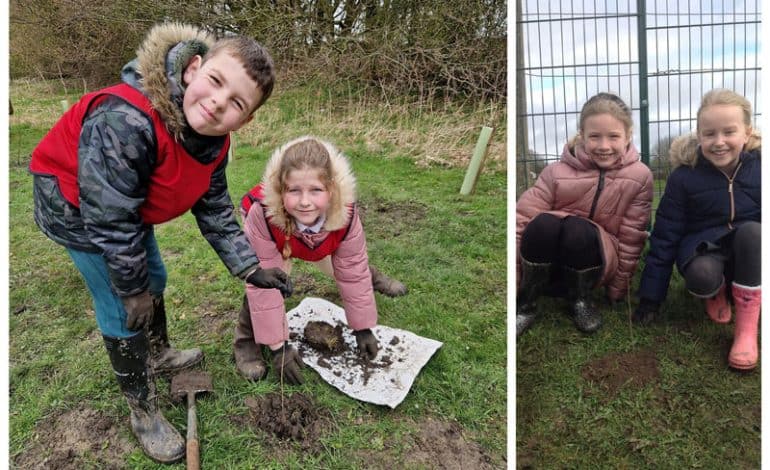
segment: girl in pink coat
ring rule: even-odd
[[[590,334],[599,329],[602,323],[601,314],[589,300],[592,289],[602,285],[609,300],[616,301],[625,298],[647,236],[653,192],[652,172],[639,159],[639,155],[632,143],[632,117],[630,109],[618,96],[608,93],[599,93],[584,104],[580,114],[579,133],[565,145],[560,161],[547,166],[539,176],[535,184],[521,196],[516,205],[517,266],[519,284],[517,292],[517,337],[534,322],[536,310],[535,301],[549,287],[557,286],[549,293],[567,297],[571,304],[570,312],[577,329]]]
[[[377,324],[377,311],[374,295],[374,289],[392,297],[407,293],[404,285],[383,275],[369,265],[364,231],[355,202],[355,178],[346,157],[330,144],[314,137],[306,136],[292,141],[275,151],[267,165],[262,182],[245,195],[241,205],[245,233],[263,268],[276,267],[290,274],[292,258],[298,258],[314,263],[325,273],[334,278],[340,291],[348,325],[354,332],[360,353],[373,359],[378,351],[377,340],[370,329]],[[237,368],[247,379],[258,380],[265,376],[266,366],[259,353],[258,345],[268,345],[276,374],[291,383],[298,384],[302,382],[300,369],[303,365],[299,352],[287,342],[289,334],[283,297],[278,289],[253,288],[247,283],[244,303],[235,333],[234,350]]]

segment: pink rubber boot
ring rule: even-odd
[[[713,297],[705,300],[706,311],[711,320],[717,323],[724,324],[729,323],[732,314],[730,306],[727,301],[726,294],[726,284],[723,282],[717,294]]]
[[[758,359],[758,331],[761,303],[761,286],[749,287],[733,283],[732,290],[735,307],[735,326],[734,341],[728,359],[728,363],[730,367],[741,370],[750,370],[756,367]]]

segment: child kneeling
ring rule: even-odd
[[[292,257],[312,262],[325,273],[333,277],[340,291],[348,324],[354,331],[359,351],[371,359],[378,353],[378,343],[371,329],[378,323],[374,289],[391,296],[406,295],[406,287],[398,281],[388,278],[369,265],[364,231],[355,202],[355,178],[346,157],[330,144],[314,137],[306,136],[289,142],[275,152],[268,163],[261,183],[255,187],[242,199],[241,206],[245,233],[263,268],[276,267],[290,274]],[[260,380],[267,372],[257,345],[268,345],[276,374],[294,385],[302,382],[301,369],[303,363],[297,350],[288,344],[289,333],[283,298],[277,289],[261,288],[246,284],[246,293],[234,336],[234,354],[238,371],[249,380]]]

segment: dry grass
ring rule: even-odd
[[[348,90],[335,96],[329,91],[319,90],[311,93],[306,89],[282,89],[278,86],[271,98],[256,114],[253,121],[236,133],[235,141],[239,145],[273,148],[299,135],[314,134],[334,142],[341,148],[361,147],[364,151],[408,157],[413,159],[418,166],[466,167],[471,157],[482,126],[496,128],[488,149],[486,168],[504,171],[506,160],[506,104],[494,103],[461,106],[451,102],[429,103],[396,103],[385,101],[380,97]],[[88,90],[83,88],[83,84],[24,79],[10,82],[10,95],[15,109],[10,122],[13,126],[23,124],[38,128],[50,128],[62,113],[61,100],[67,98],[70,104]]]

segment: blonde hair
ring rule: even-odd
[[[633,128],[633,120],[631,110],[622,99],[613,93],[602,92],[595,95],[587,100],[582,107],[579,120],[578,133],[569,140],[569,147],[573,149],[580,139],[583,132],[585,121],[589,117],[602,114],[608,114],[623,123],[627,136],[631,136]]]
[[[696,129],[700,131],[700,120],[703,110],[711,106],[723,105],[728,106],[737,106],[742,110],[743,122],[751,131],[749,138],[743,149],[749,151],[761,147],[761,137],[758,131],[754,129],[751,123],[752,111],[751,103],[743,96],[731,90],[721,88],[719,89],[714,89],[708,92],[702,97],[701,104],[697,112]]]
[[[283,196],[287,189],[288,177],[292,171],[310,169],[318,171],[318,177],[328,191],[333,194],[336,192],[335,184],[332,173],[332,164],[331,157],[326,147],[318,139],[308,138],[297,142],[286,148],[282,155],[277,176],[272,181],[274,192]],[[284,213],[285,224],[284,229],[286,237],[282,252],[283,259],[288,259],[291,255],[290,239],[295,229],[294,220],[282,205],[281,209]]]

